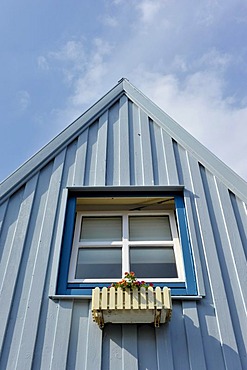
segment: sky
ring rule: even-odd
[[[247,0],[65,0],[1,0],[0,7],[0,179],[1,182],[112,88],[122,77],[126,78],[238,174],[247,181],[247,163],[246,159],[247,143]]]

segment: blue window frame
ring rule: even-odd
[[[81,197],[90,199],[103,198],[140,198],[145,197],[156,198],[173,197],[174,199],[176,218],[179,237],[182,253],[184,272],[184,281],[180,281],[154,282],[154,286],[168,286],[171,290],[171,294],[176,296],[189,295],[197,295],[197,288],[192,254],[187,224],[183,191],[183,186],[169,187],[153,186],[155,187],[144,187],[99,187],[69,188],[64,228],[60,260],[56,294],[61,295],[90,295],[93,288],[97,287],[109,286],[109,282],[105,283],[99,283],[95,282],[91,283],[73,282],[69,282],[69,275],[70,263],[76,219],[77,209],[77,199]]]

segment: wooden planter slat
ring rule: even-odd
[[[155,305],[154,307],[154,296],[153,287],[148,287],[148,308],[150,309],[154,309]]]
[[[156,301],[156,308],[158,309],[162,309],[163,303],[162,305],[162,301],[161,288],[160,287],[156,287],[155,291],[156,295],[155,293]]]
[[[123,290],[120,288],[118,288],[117,291],[117,309],[123,309]]]
[[[115,323],[149,323],[154,322],[155,326],[157,326],[168,321],[171,316],[172,307],[171,300],[170,289],[165,286],[162,290],[159,286],[154,289],[150,287],[147,289],[143,287],[139,290],[137,288],[124,290],[121,288],[116,289],[112,287],[108,290],[105,286],[101,291],[99,287],[93,289],[92,298],[92,312],[93,320],[102,328],[106,322]]]

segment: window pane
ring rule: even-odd
[[[172,240],[170,225],[169,218],[168,216],[130,216],[129,219],[129,225],[130,241],[153,241],[162,240],[166,241],[168,240]]]
[[[122,217],[83,217],[82,220],[80,239],[80,241],[122,241]]]
[[[76,271],[76,279],[97,278],[116,278],[121,277],[122,273],[121,262],[121,248],[80,248],[78,254],[77,264]]]
[[[177,272],[174,253],[173,248],[155,247],[130,247],[130,270],[135,272],[137,277],[154,278],[174,278],[178,277]]]

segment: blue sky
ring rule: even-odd
[[[181,0],[73,0],[21,0],[2,0],[0,7],[0,55],[1,59],[0,82],[0,182],[9,175],[117,83],[121,77],[125,77],[243,178],[247,180],[246,150],[247,130],[247,2],[243,0]]]

